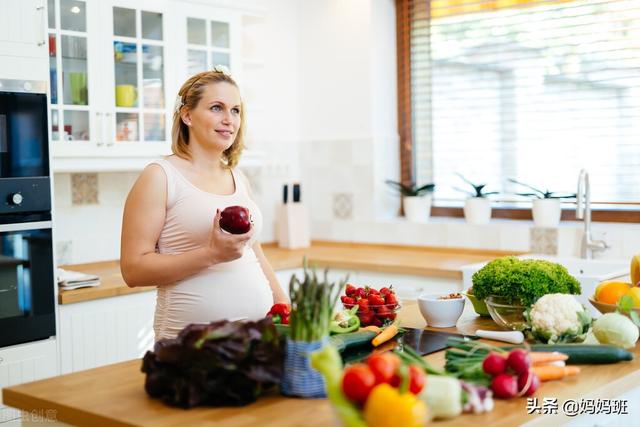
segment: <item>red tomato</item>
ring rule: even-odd
[[[356,287],[352,284],[348,283],[347,285],[346,283],[345,292],[346,296],[352,297],[353,296],[356,294]]]
[[[423,369],[416,365],[409,365],[409,391],[416,395],[420,393],[424,387],[426,383],[427,379],[426,375]]]
[[[395,355],[391,353],[382,353],[370,356],[367,360],[367,364],[373,373],[376,379],[376,384],[385,383],[391,383],[396,371],[400,364],[400,359]]]
[[[372,305],[381,306],[385,304],[385,301],[383,297],[379,295],[375,294],[370,294],[368,298],[369,304]]]
[[[360,404],[364,404],[369,394],[376,383],[376,377],[368,366],[361,363],[348,366],[344,371],[342,381],[342,390],[347,398]]]
[[[425,386],[427,379],[425,372],[417,365],[409,365],[408,370],[409,381],[408,388],[409,391],[414,394],[419,394]],[[390,384],[395,387],[399,387],[402,383],[402,378],[397,372],[392,378]]]

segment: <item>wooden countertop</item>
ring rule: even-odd
[[[291,250],[278,248],[275,244],[264,244],[263,249],[275,271],[301,267],[304,255],[311,264],[339,269],[358,270],[458,279],[462,279],[461,266],[490,260],[500,256],[518,254],[514,252],[490,250],[448,248],[369,244],[320,241],[314,241],[310,248]],[[156,287],[147,287],[129,288],[125,283],[120,273],[119,260],[82,264],[61,266],[61,268],[97,275],[101,278],[101,284],[97,287],[60,291],[58,298],[59,304],[68,304],[127,294],[154,290]]]
[[[253,404],[239,408],[197,408],[185,410],[170,407],[148,397],[143,388],[145,375],[140,372],[141,360],[130,361],[3,389],[4,404],[23,410],[49,414],[54,413],[57,421],[72,424],[122,426],[140,425],[161,426],[184,425],[242,427],[264,426],[291,427],[297,426],[320,427],[336,425],[333,412],[328,401],[324,399],[286,398],[275,394],[261,398]],[[630,362],[623,362],[613,365],[584,365],[580,375],[562,380],[544,383],[537,396],[557,398],[560,405],[567,399],[594,398],[614,398],[640,385],[640,344],[634,350],[636,358]],[[574,419],[561,415],[527,415],[525,398],[507,400],[498,400],[492,413],[477,415],[463,415],[449,421],[439,421],[434,424],[441,427],[475,425],[502,427],[521,425],[534,426],[559,425]],[[470,334],[479,328],[495,330],[496,326],[490,319],[476,317],[468,304],[456,328],[444,329]],[[426,325],[414,303],[409,302],[403,307],[401,315],[406,326],[422,328]],[[436,366],[443,366],[444,351],[425,357]],[[628,414],[635,418],[640,414]]]

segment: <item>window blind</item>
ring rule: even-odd
[[[410,24],[411,115],[413,147],[414,179],[419,183],[436,182],[436,201],[452,202],[465,200],[466,194],[455,189],[472,190],[457,174],[477,184],[487,184],[486,191],[499,191],[502,200],[519,200],[513,193],[530,191],[507,180],[513,178],[541,189],[565,193],[575,192],[579,171],[584,167],[590,174],[592,201],[640,203],[640,0],[434,0],[430,1],[398,0],[398,7],[405,7]]]

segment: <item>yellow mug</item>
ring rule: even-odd
[[[125,107],[135,107],[137,100],[137,88],[133,85],[116,85],[116,106]]]

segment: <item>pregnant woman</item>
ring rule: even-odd
[[[172,155],[151,163],[143,171],[129,193],[124,210],[121,243],[121,271],[127,286],[158,286],[154,326],[156,340],[174,337],[189,323],[205,323],[222,319],[245,318],[255,320],[264,316],[273,303],[288,302],[257,240],[262,226],[261,212],[251,198],[248,181],[236,167],[243,148],[244,112],[238,87],[226,68],[218,66],[213,70],[193,75],[180,88],[173,117],[172,138]],[[249,209],[253,224],[247,234],[228,234],[220,228],[220,212],[232,205],[244,206]]]

